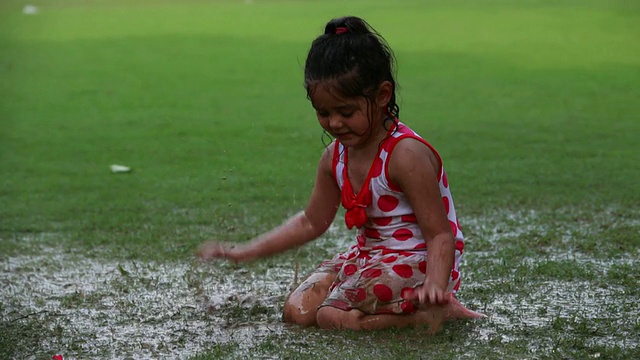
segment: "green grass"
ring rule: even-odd
[[[32,1],[42,10],[34,16],[21,13],[24,2],[9,0],[0,4],[0,271],[0,345],[12,358],[51,357],[52,347],[77,358],[114,355],[109,344],[90,351],[93,335],[74,327],[70,313],[115,307],[120,317],[108,326],[176,320],[169,314],[138,313],[137,295],[171,290],[166,268],[188,265],[199,242],[210,239],[245,241],[304,207],[313,183],[316,163],[323,149],[322,134],[302,87],[302,67],[310,43],[330,18],[347,14],[362,15],[385,36],[398,56],[401,118],[439,148],[451,181],[461,223],[468,238],[461,301],[492,316],[487,321],[450,323],[441,334],[427,339],[409,330],[346,334],[282,327],[278,316],[287,285],[280,284],[276,295],[259,292],[263,302],[222,302],[213,314],[188,310],[183,321],[204,321],[217,338],[189,353],[199,359],[246,356],[250,351],[265,357],[316,358],[345,352],[345,357],[466,358],[584,358],[598,354],[602,358],[637,358],[638,342],[626,339],[639,331],[640,172],[637,139],[640,128],[640,6],[632,1],[505,1],[252,1],[80,1],[76,0]],[[279,270],[291,274],[295,262],[303,273],[334,252],[348,235],[341,227],[324,242],[240,268],[232,266],[185,270],[185,277],[172,278],[196,304],[216,290],[217,280],[261,281]],[[110,277],[95,288],[43,297],[27,285],[29,277],[66,272],[75,264],[88,264],[89,259],[108,268]],[[119,343],[116,353],[167,356],[196,337],[186,324],[180,338],[140,349]],[[244,343],[233,323],[258,323],[279,329],[271,334],[253,333],[254,343]],[[40,313],[20,302],[31,296],[46,304],[55,299],[57,308]],[[110,163],[132,166],[131,174],[110,174]],[[242,289],[224,288],[236,297],[248,296]],[[369,343],[381,344],[371,356]],[[218,332],[218,319],[227,325]]]

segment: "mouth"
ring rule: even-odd
[[[336,138],[343,138],[350,135],[350,132],[346,132],[344,133],[335,133],[332,135]]]

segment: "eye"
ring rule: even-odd
[[[354,112],[341,112],[341,116],[345,118],[349,118],[353,116]]]
[[[325,111],[316,110],[316,113],[318,117],[327,117],[329,116],[329,112]]]

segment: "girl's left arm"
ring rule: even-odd
[[[423,236],[427,244],[427,270],[424,284],[414,292],[413,298],[418,299],[420,303],[443,304],[448,301],[447,287],[455,255],[455,242],[443,203],[438,182],[438,175],[441,165],[435,153],[426,145],[415,139],[404,139],[399,141],[391,155],[389,166],[389,175],[392,181],[402,189],[413,209]]]

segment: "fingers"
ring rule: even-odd
[[[449,300],[449,293],[446,291],[439,291],[437,294],[437,298],[436,300],[437,304],[442,305],[447,304]]]
[[[426,302],[424,303],[443,305],[447,303],[448,299],[447,295],[446,297],[446,292],[433,289],[432,290],[426,297]]]
[[[412,293],[407,294],[406,298],[407,300],[416,301],[424,305],[430,304],[435,305],[435,304],[442,305],[448,303],[449,299],[449,293],[428,285],[429,284],[425,284],[415,289]]]
[[[217,258],[225,258],[230,257],[229,251],[234,247],[223,243],[213,242],[207,242],[200,246],[196,253],[197,257],[204,261],[208,261]]]
[[[421,304],[437,304],[437,295],[434,289],[427,289],[427,291],[421,291],[420,293],[419,300]]]

